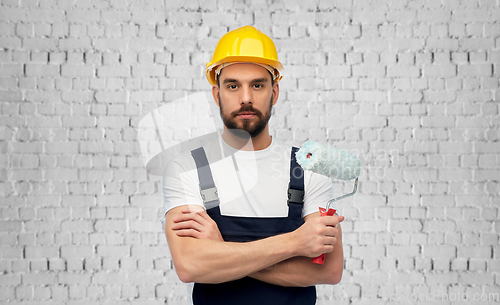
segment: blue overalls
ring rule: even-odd
[[[304,179],[303,170],[295,160],[295,152],[299,149],[294,147],[291,154],[290,179],[288,194],[288,203],[289,211],[287,217],[260,218],[256,217],[238,217],[221,215],[217,193],[206,155],[202,147],[191,152],[197,167],[200,184],[200,189],[208,214],[217,224],[222,236],[225,241],[240,242],[247,242],[293,231],[305,223],[301,216],[302,212],[304,188]],[[267,283],[248,277],[219,284],[207,284],[195,283],[193,291],[193,301],[194,305],[287,305],[311,305],[316,303],[316,293],[315,286],[305,287],[284,287]]]

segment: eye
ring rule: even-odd
[[[254,87],[255,88],[259,89],[264,87],[263,86],[262,84],[255,84]]]
[[[230,85],[229,85],[226,87],[232,90],[236,89],[238,87],[236,85],[232,84]]]

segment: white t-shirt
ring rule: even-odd
[[[288,216],[287,193],[290,176],[290,169],[291,147],[274,139],[269,147],[263,150],[255,151],[248,151],[236,150],[228,145],[220,136],[219,141],[212,142],[204,147],[218,194],[220,202],[221,215],[247,217],[284,217]],[[204,207],[200,192],[198,174],[195,162],[192,155],[188,152],[179,155],[166,166],[163,179],[164,213],[168,212],[172,208],[184,205],[197,205]],[[304,171],[304,201],[302,217],[319,211],[319,207],[325,207],[327,202],[334,197],[331,179],[327,177],[308,171]]]

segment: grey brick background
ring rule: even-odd
[[[339,286],[318,286],[318,304],[497,304],[500,300],[500,114],[500,4],[498,0],[345,0],[277,1],[211,0],[207,1],[151,0],[0,0],[0,243],[0,304],[184,304],[188,292],[175,275],[158,215],[161,208],[160,178],[146,174],[137,137],[137,123],[148,112],[180,97],[211,89],[202,72],[220,35],[239,26],[251,24],[273,37],[286,70],[271,125],[274,137],[298,145],[307,139],[324,141],[358,155],[363,165],[359,194],[337,205],[344,216],[345,273]],[[351,189],[350,183],[334,184],[339,195]]]

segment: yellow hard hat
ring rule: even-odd
[[[244,62],[261,64],[271,66],[275,71],[274,76],[277,83],[282,77],[283,67],[279,60],[274,42],[266,35],[261,32],[253,26],[245,26],[226,33],[219,41],[214,51],[211,61],[206,64],[206,77],[211,85],[216,84],[216,77],[215,72],[218,66],[226,63],[235,62]]]

